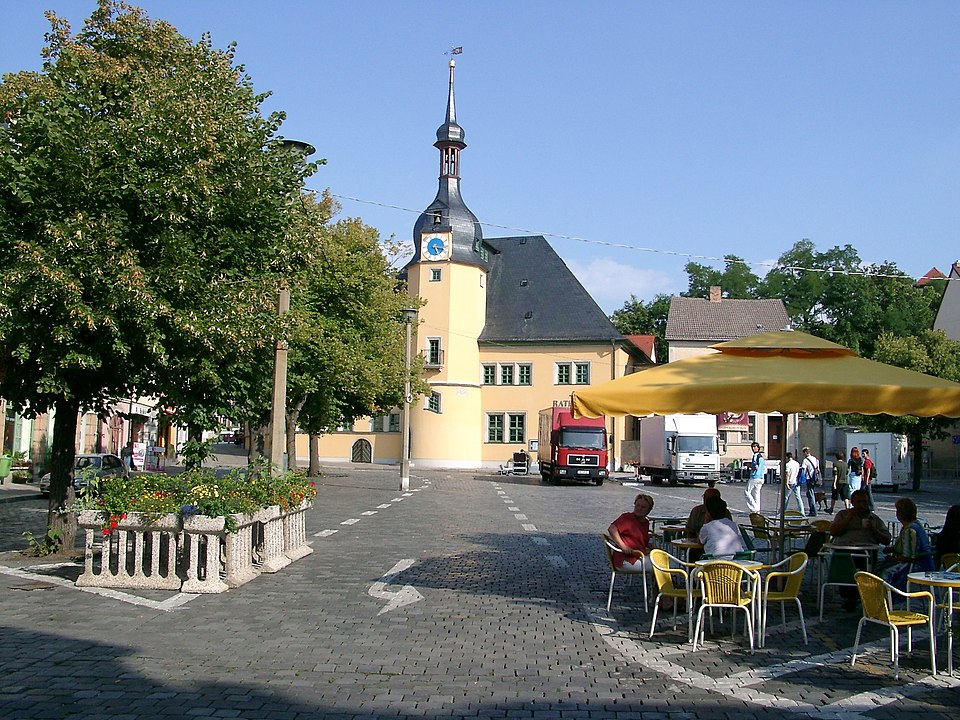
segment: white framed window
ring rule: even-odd
[[[504,443],[515,444],[526,444],[526,413],[487,413],[487,443],[496,444]]]
[[[517,364],[517,384],[520,385],[528,386],[532,385],[532,364],[527,363]]]
[[[443,354],[441,342],[441,338],[434,337],[427,339],[427,346],[425,364],[429,367],[440,367],[443,363]]]
[[[555,384],[560,385],[574,384],[581,385],[585,385],[590,384],[590,362],[559,362],[555,364],[556,372],[556,380]]]
[[[495,385],[497,377],[497,368],[496,364],[484,364],[482,367],[482,383],[485,385]]]
[[[514,385],[514,366],[511,364],[502,364],[500,367],[500,385]]]

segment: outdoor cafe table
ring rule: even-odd
[[[663,523],[660,529],[664,542],[668,542],[674,539],[685,534],[686,528],[686,524],[669,524]]]
[[[670,540],[670,544],[678,549],[684,551],[684,560],[689,563],[689,558],[690,550],[695,549],[703,549],[703,544],[696,540],[691,540],[683,538]]]
[[[953,675],[953,638],[952,625],[953,603],[953,589],[960,589],[960,572],[915,572],[908,574],[908,584],[915,584],[936,587],[947,588],[946,597],[946,605],[947,615],[946,620],[947,642],[947,658],[948,674]]]

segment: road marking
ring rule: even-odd
[[[314,537],[329,537],[339,531],[335,529],[326,529],[313,534]]]
[[[402,559],[396,563],[390,571],[384,575],[368,589],[368,595],[375,598],[390,601],[377,615],[381,615],[387,612],[424,599],[423,595],[418,592],[413,586],[405,585],[395,591],[387,590],[387,586],[394,577],[410,567],[415,563],[415,559]]]
[[[356,523],[360,522],[360,519],[355,518],[351,518],[340,523],[342,525],[352,525]]]
[[[400,502],[404,499],[400,497],[397,498],[394,498],[390,501],[394,503]]]
[[[510,511],[519,511],[520,508],[516,506],[511,506],[507,508],[509,512]]]
[[[537,532],[537,528],[534,524],[524,523],[520,526],[525,530],[531,532]]]
[[[520,513],[518,513],[514,515],[515,519],[520,520],[526,520],[528,519],[527,515]]]
[[[377,506],[378,509],[385,509],[391,507],[391,503],[384,503]]]
[[[366,516],[371,516],[377,514],[378,511],[374,510],[372,511],[365,511],[360,514]]]
[[[178,593],[172,597],[162,601],[151,600],[113,589],[88,587],[77,587],[74,582],[64,578],[12,568],[0,566],[0,574],[36,581],[98,595],[134,605],[167,612],[171,611],[198,597],[196,594]],[[43,568],[43,565],[31,566],[37,568]],[[50,567],[61,566],[65,563],[61,563]]]

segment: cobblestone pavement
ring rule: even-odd
[[[820,624],[812,589],[804,599],[810,643],[803,645],[796,618],[788,613],[786,634],[773,617],[766,645],[751,656],[745,640],[720,627],[695,654],[686,640],[686,623],[662,620],[652,640],[639,586],[618,580],[611,613],[605,610],[609,573],[597,533],[630,504],[637,489],[610,482],[601,487],[543,485],[538,479],[413,471],[411,493],[399,493],[396,468],[333,466],[318,483],[320,494],[306,521],[314,552],[274,575],[264,575],[221,596],[81,591],[67,581],[80,572],[76,564],[58,565],[8,552],[23,545],[20,531],[43,532],[46,502],[36,499],[0,504],[0,561],[0,717],[5,718],[400,718],[747,718],[754,717],[887,718],[957,718],[960,677],[929,676],[928,641],[915,632],[913,654],[903,654],[900,681],[894,681],[885,632],[865,630],[867,653],[852,669],[848,660],[858,617],[830,603]],[[656,499],[655,513],[686,513],[703,488],[649,488]],[[933,484],[915,496],[923,514],[938,519],[957,495],[955,484]],[[735,510],[743,513],[742,484],[721,488]],[[892,517],[893,495],[877,496],[881,516]],[[764,502],[773,507],[773,492],[767,489]]]

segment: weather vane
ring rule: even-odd
[[[463,49],[461,45],[456,47],[451,47],[449,51],[445,52],[444,55],[452,56],[455,55],[462,54]]]

